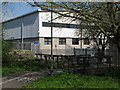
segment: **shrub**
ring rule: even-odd
[[[9,52],[13,51],[12,50],[12,42],[11,41],[7,41],[3,40],[2,45],[2,64],[8,66],[10,66],[10,62],[12,62],[13,58],[13,54]]]
[[[13,50],[12,54],[13,52],[17,57],[18,62],[19,61],[22,60],[22,61],[30,59],[34,57],[35,53],[33,51],[29,50]]]

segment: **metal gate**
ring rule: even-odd
[[[21,42],[13,42],[13,45],[14,49],[21,50],[27,50],[31,50],[38,54],[39,52],[40,54],[40,44],[39,43],[29,42],[23,42],[23,44],[21,44]],[[23,45],[23,49],[22,49],[22,45]]]
[[[33,50],[36,54],[40,53],[40,44],[38,43],[31,43],[31,50]]]

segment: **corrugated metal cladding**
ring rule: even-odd
[[[10,38],[16,39],[20,39],[21,37],[21,29],[22,31],[22,36],[23,38],[27,38],[38,37],[39,36],[38,32],[39,28],[39,18],[38,20],[39,16],[38,18],[38,13],[36,13],[26,16],[13,20],[9,21],[10,22],[5,22],[4,25],[5,35],[5,39],[12,39]]]

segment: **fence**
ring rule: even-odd
[[[66,48],[64,49],[53,49],[53,55],[90,55],[94,56],[95,55],[99,53],[95,50],[92,50],[88,48],[74,48],[66,46]],[[51,49],[42,49],[41,47],[41,50],[39,44],[35,44],[31,42],[24,42],[23,44],[23,50],[31,50],[35,52],[37,54],[50,54],[51,53]],[[112,58],[112,64],[116,65],[120,65],[120,56],[117,50],[112,48],[113,49],[106,49],[104,53],[105,53],[105,56],[111,56]],[[20,50],[22,49],[21,46],[22,48],[22,44],[19,42],[15,43],[14,41],[14,48]]]
[[[114,50],[115,51],[110,51],[110,49],[108,53],[111,57],[112,55],[112,64],[117,65],[115,66],[120,66],[120,56],[119,52]]]
[[[13,46],[15,49],[22,50],[20,49],[27,50],[31,50],[31,43],[29,42],[25,42],[22,44],[21,42],[13,42]],[[22,47],[23,44],[23,48]]]
[[[48,62],[51,61],[53,66],[52,68],[57,69],[62,69],[63,71],[67,70],[68,71],[80,72],[85,73],[91,73],[91,71],[93,71],[97,74],[103,74],[104,69],[106,72],[106,70],[110,71],[111,69],[111,63],[112,65],[111,60],[111,56],[104,56],[103,58],[107,59],[104,61],[103,59],[101,62],[101,58],[100,56],[96,56],[84,55],[86,56],[82,55],[53,55],[51,60],[51,55],[46,54],[48,55],[37,54],[38,57],[39,55],[41,59],[43,55],[45,60],[46,60],[46,64],[50,63]]]
[[[53,51],[53,55],[81,55],[85,56],[86,55],[91,55],[92,56],[99,55],[101,58],[102,56],[104,61],[105,60],[106,60],[104,57],[105,56],[111,56],[112,64],[116,65],[120,65],[120,54],[119,56],[118,51],[114,51],[116,50],[112,51],[109,49],[105,49],[104,55],[102,52],[100,53],[99,54],[97,50],[94,50],[87,48],[88,49],[84,48],[73,48],[71,49],[65,49],[67,50],[63,49],[59,49],[56,51],[58,51],[56,54],[54,49]],[[40,51],[44,53],[41,54],[50,54],[50,50],[46,49],[47,50],[42,50]]]
[[[14,49],[17,49],[17,50],[31,50],[34,51],[35,53],[39,53],[39,44],[35,44],[33,42],[24,42],[24,43],[21,43],[21,42],[13,42],[13,47],[14,47]],[[23,46],[22,46],[23,45]],[[22,48],[23,47],[23,48]]]
[[[84,48],[72,48],[68,49],[53,49],[53,54],[56,55],[85,55],[86,53],[89,54],[95,54],[97,52],[94,50],[92,50]],[[43,54],[51,54],[51,49],[40,49],[40,53]]]

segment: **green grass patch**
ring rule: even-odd
[[[17,67],[2,67],[2,75],[5,76],[11,73],[13,73],[19,71],[24,71],[25,69]]]
[[[112,78],[113,77],[101,77],[89,75],[82,75],[70,73],[62,73],[57,75],[51,76],[45,76],[40,78],[36,81],[31,83],[29,83],[23,86],[23,88],[118,88],[119,86],[118,87],[118,82],[117,80]]]

